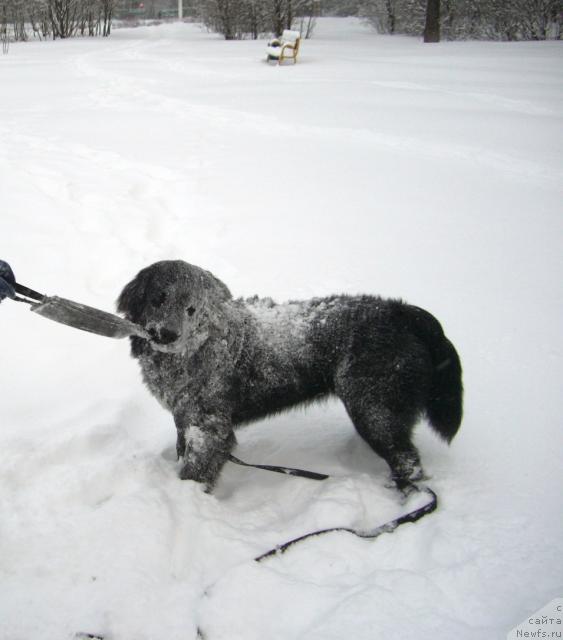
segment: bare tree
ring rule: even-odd
[[[102,35],[107,38],[110,35],[114,11],[115,9],[115,0],[100,0]]]
[[[79,10],[79,4],[78,0],[48,0],[48,9],[52,27],[53,38],[65,38],[73,36],[76,32],[78,28],[80,15]]]
[[[372,0],[369,2],[365,2],[360,9],[360,15],[371,24],[379,33],[394,34],[396,30],[398,5],[398,0]]]

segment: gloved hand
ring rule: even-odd
[[[7,297],[14,298],[16,294],[14,287],[16,283],[15,277],[9,264],[4,261],[0,260],[0,302]]]

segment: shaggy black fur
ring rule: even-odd
[[[302,403],[335,394],[342,400],[356,429],[373,450],[387,461],[399,489],[422,477],[419,455],[411,440],[412,429],[419,417],[425,414],[434,430],[449,442],[457,432],[462,418],[461,366],[457,353],[435,318],[424,310],[397,300],[386,300],[372,296],[334,296],[278,305],[270,299],[251,298],[233,300],[227,287],[209,272],[181,261],[162,261],[143,269],[123,290],[118,301],[118,310],[150,332],[151,341],[132,336],[132,353],[140,362],[144,380],[153,394],[173,413],[177,431],[177,453],[183,460],[181,479],[194,479],[211,489],[235,443],[234,428]]]

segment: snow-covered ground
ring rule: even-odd
[[[158,259],[181,258],[209,269],[225,281],[235,295],[267,294],[279,299],[362,292],[402,297],[435,313],[458,348],[465,368],[466,409],[463,427],[449,449],[420,424],[416,439],[441,507],[433,515],[370,543],[340,532],[306,542],[282,556],[257,565],[252,558],[277,543],[322,526],[375,526],[405,509],[387,485],[387,468],[358,437],[336,401],[277,417],[240,431],[237,455],[248,461],[299,466],[332,474],[324,484],[226,465],[214,496],[178,479],[173,421],[144,388],[127,344],[82,333],[50,322],[7,300],[0,308],[0,640],[65,640],[80,631],[103,634],[108,640],[194,640],[198,624],[209,640],[496,639],[563,591],[562,442],[563,202],[563,42],[425,44],[410,38],[377,36],[352,19],[323,19],[296,66],[270,67],[263,62],[264,41],[228,42],[186,23],[115,31],[110,39],[86,39],[13,45],[0,60],[0,257],[11,262],[21,284],[110,310],[122,286],[142,267]]]

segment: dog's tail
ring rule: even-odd
[[[431,358],[433,368],[430,393],[426,408],[426,414],[431,425],[438,434],[449,443],[458,431],[462,419],[463,405],[462,369],[459,357],[453,345],[446,337],[438,320],[428,312],[418,307],[407,305],[406,309],[409,328],[428,348]]]

